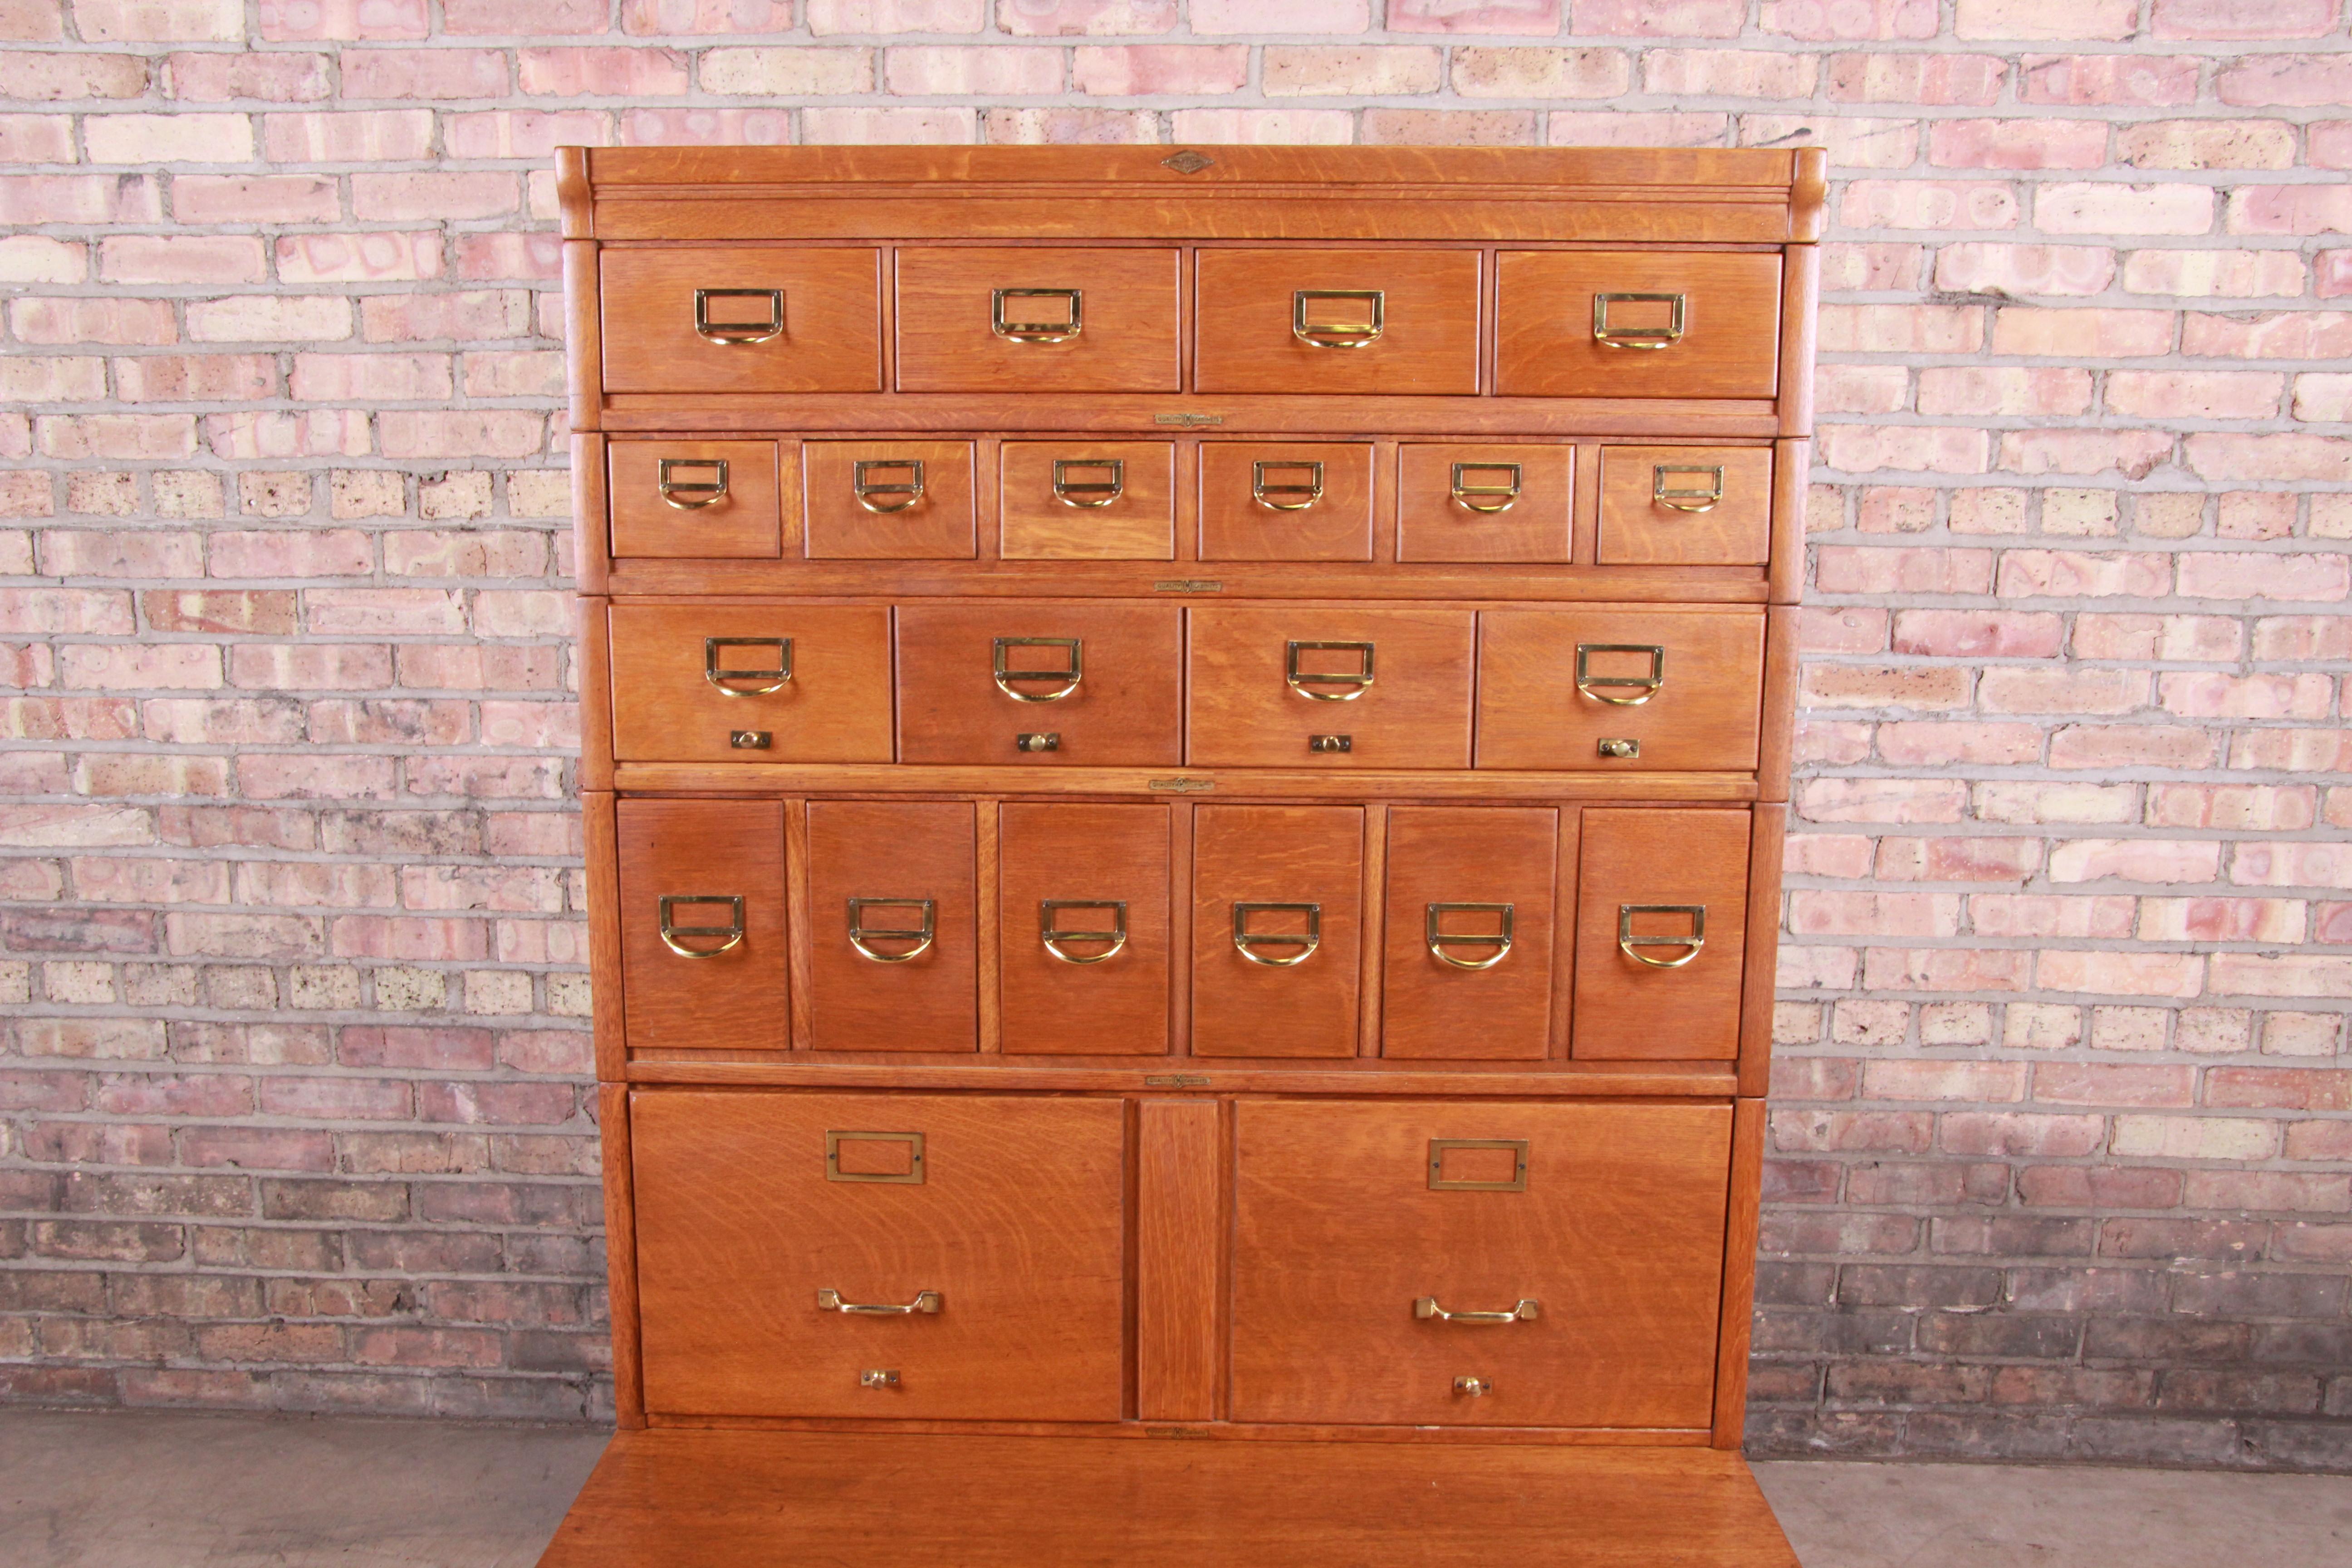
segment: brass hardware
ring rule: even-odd
[[[1597,754],[1603,758],[1621,760],[1639,759],[1642,742],[1636,738],[1601,738],[1597,742]]]
[[[1052,468],[1052,493],[1056,500],[1072,508],[1097,509],[1110,506],[1123,495],[1124,459],[1055,459]],[[1108,470],[1108,481],[1070,482],[1071,470]]]
[[[1680,293],[1622,292],[1594,294],[1593,302],[1592,335],[1595,342],[1612,348],[1654,351],[1669,348],[1684,337],[1686,319],[1686,295]],[[1612,303],[1664,303],[1670,306],[1670,321],[1666,327],[1612,327],[1608,319]]]
[[[743,897],[737,895],[660,895],[657,907],[659,938],[672,952],[688,959],[712,958],[732,950],[741,943],[746,933]],[[731,910],[731,920],[727,926],[682,926],[676,923],[675,910],[688,905],[725,905]],[[724,938],[717,947],[700,948],[683,945],[680,939],[703,939]]]
[[[1181,174],[1192,174],[1213,165],[1214,162],[1213,158],[1197,151],[1186,149],[1160,161],[1162,164]]]
[[[866,510],[881,515],[906,511],[921,500],[925,492],[925,465],[921,459],[872,459],[853,462],[853,492],[857,503]],[[904,471],[909,476],[907,483],[881,483],[869,479],[869,475],[888,471]],[[876,497],[902,497],[901,500],[876,500]]]
[[[1076,289],[996,289],[992,291],[991,327],[994,335],[1015,342],[1057,343],[1077,339],[1082,333],[1082,290]],[[1009,321],[1004,309],[1008,300],[1066,300],[1068,309],[1066,321]]]
[[[1474,1397],[1483,1395],[1493,1391],[1493,1380],[1466,1375],[1460,1375],[1454,1378],[1454,1392]]]
[[[1290,641],[1286,645],[1286,684],[1303,697],[1324,701],[1344,701],[1357,700],[1374,684],[1375,644],[1370,642]],[[1341,673],[1308,671],[1301,669],[1300,653],[1318,650],[1333,651],[1354,651],[1360,655],[1361,664],[1357,671]],[[1307,688],[1325,685],[1344,686],[1349,689],[1338,691],[1315,690]]]
[[[1211,791],[1215,787],[1214,780],[1181,776],[1149,780],[1146,789],[1156,792],[1181,793],[1198,793]]]
[[[816,1291],[818,1310],[855,1315],[881,1316],[910,1316],[918,1313],[937,1314],[942,1309],[943,1300],[940,1292],[927,1289],[919,1291],[914,1301],[905,1304],[868,1304],[847,1302],[835,1289],[821,1289]]]
[[[1155,414],[1153,419],[1154,425],[1192,427],[1222,426],[1225,416],[1186,412]]]
[[[1309,735],[1308,749],[1311,753],[1326,754],[1332,753],[1348,753],[1352,752],[1352,735],[1349,734],[1333,734]]]
[[[1425,944],[1432,956],[1454,968],[1470,971],[1484,971],[1496,966],[1510,953],[1514,941],[1514,905],[1510,903],[1431,903],[1427,904],[1424,928]],[[1498,918],[1498,930],[1491,933],[1448,932],[1442,930],[1443,916],[1454,913],[1493,914]],[[1454,957],[1446,949],[1460,946],[1494,946],[1496,950],[1488,957],[1475,960]]]
[[[1599,701],[1616,706],[1641,706],[1656,695],[1663,686],[1664,648],[1658,645],[1612,645],[1579,643],[1576,647],[1575,687],[1580,692]],[[1651,667],[1648,677],[1595,676],[1590,672],[1590,656],[1598,653],[1626,653],[1649,655]],[[1635,689],[1640,694],[1628,697],[1610,696],[1602,689]]]
[[[1705,944],[1706,906],[1667,905],[1645,906],[1626,904],[1620,906],[1618,944],[1626,956],[1653,968],[1678,969],[1697,958]],[[1692,931],[1686,936],[1664,935],[1636,935],[1633,930],[1633,920],[1636,914],[1684,914],[1690,917]],[[1636,950],[1646,947],[1677,947],[1688,949],[1681,957],[1671,959],[1653,959]]]
[[[1077,689],[1082,680],[1082,638],[998,637],[993,644],[993,679],[1001,690],[1017,701],[1031,703],[1053,701],[1066,698]],[[1009,667],[1008,657],[1013,648],[1055,647],[1067,651],[1068,666],[1059,669],[1016,669]],[[1039,694],[1014,689],[1014,681],[1060,681],[1059,689]]]
[[[1454,500],[1467,510],[1483,514],[1496,514],[1508,510],[1521,494],[1522,472],[1520,464],[1505,462],[1456,462],[1451,465],[1450,492]],[[1508,480],[1503,485],[1472,485],[1465,483],[1466,472],[1495,472],[1507,471]]]
[[[1722,465],[1654,465],[1653,501],[1656,504],[1686,513],[1703,513],[1712,510],[1723,499],[1726,469]],[[1669,476],[1706,475],[1711,477],[1711,484],[1706,489],[1669,489],[1666,480]]]
[[[1448,1310],[1442,1308],[1434,1297],[1423,1297],[1413,1302],[1414,1316],[1419,1320],[1473,1324],[1506,1325],[1521,1321],[1533,1321],[1539,1316],[1539,1302],[1531,1299],[1521,1299],[1508,1310]]]
[[[793,639],[787,637],[706,637],[706,680],[727,696],[735,697],[772,694],[793,679]],[[736,647],[763,647],[775,649],[776,662],[774,668],[737,668],[721,666],[720,650]],[[767,684],[740,688],[729,683],[740,680],[758,680]]]
[[[729,741],[730,748],[740,750],[768,750],[772,748],[772,731],[745,730],[730,731]]]
[[[827,1131],[824,1158],[826,1179],[832,1182],[902,1184],[925,1184],[923,1132],[901,1132]],[[903,1143],[908,1145],[909,1169],[904,1173],[869,1173],[844,1172],[839,1165],[840,1144],[858,1142]]]
[[[894,1369],[868,1369],[860,1371],[859,1379],[860,1386],[866,1388],[895,1388],[900,1384],[900,1373]]]
[[[1024,753],[1035,753],[1059,751],[1060,732],[1016,732],[1015,740],[1016,751]]]
[[[730,464],[724,459],[662,458],[657,459],[657,489],[663,502],[677,510],[699,510],[718,504],[729,495]],[[685,482],[675,477],[680,469],[711,469],[714,477],[707,482]]]
[[[1175,579],[1155,581],[1154,591],[1163,593],[1221,593],[1224,587],[1221,580],[1206,579]]]
[[[1211,1079],[1205,1075],[1178,1074],[1146,1075],[1142,1081],[1146,1087],[1163,1088],[1203,1088],[1210,1084]]]
[[[887,963],[906,963],[919,956],[932,946],[936,936],[936,907],[933,900],[897,898],[849,898],[847,901],[847,937],[854,950],[871,961]],[[920,925],[916,928],[866,927],[862,921],[866,909],[920,910]],[[913,942],[917,944],[907,952],[892,953],[880,952],[867,945],[869,941]]]
[[[1124,900],[1044,900],[1040,906],[1041,942],[1053,956],[1066,963],[1084,965],[1102,963],[1118,954],[1128,943],[1127,904]],[[1110,910],[1113,928],[1108,931],[1059,930],[1056,915],[1067,910]],[[1062,942],[1108,942],[1108,950],[1088,957],[1064,951]]]
[[[1429,1145],[1429,1191],[1471,1191],[1525,1192],[1528,1186],[1529,1140],[1431,1139]],[[1443,1157],[1449,1151],[1465,1149],[1497,1149],[1514,1152],[1514,1175],[1507,1180],[1491,1181],[1443,1177]]]
[[[1308,460],[1290,461],[1253,461],[1252,475],[1252,496],[1256,502],[1272,510],[1292,511],[1308,510],[1323,497],[1324,464],[1319,461]],[[1305,469],[1309,471],[1309,479],[1306,484],[1268,484],[1267,479],[1268,469]],[[1305,497],[1301,500],[1274,500],[1275,496]]]
[[[694,329],[697,335],[710,342],[727,346],[752,345],[772,341],[784,333],[783,298],[782,289],[697,289],[694,293]],[[712,321],[708,311],[710,300],[727,299],[765,300],[769,305],[767,321]]]
[[[1294,291],[1293,336],[1317,348],[1350,349],[1368,346],[1381,337],[1384,329],[1384,291],[1377,289],[1302,289]],[[1349,300],[1369,305],[1369,321],[1360,322],[1310,321],[1309,318],[1310,301]]]
[[[1244,958],[1254,963],[1272,967],[1293,967],[1303,963],[1318,949],[1320,939],[1319,902],[1245,902],[1236,901],[1233,907],[1233,943]],[[1249,920],[1255,914],[1279,912],[1304,913],[1307,929],[1301,934],[1250,931]],[[1258,946],[1300,948],[1295,955],[1286,957],[1263,955],[1254,950]]]

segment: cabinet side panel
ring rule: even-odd
[[[1743,1099],[1734,1101],[1726,1248],[1711,1447],[1738,1450],[1742,1441],[1750,1345],[1766,1107],[1762,1099]]]
[[[602,1138],[604,1192],[616,1426],[625,1430],[645,1427],[635,1253],[635,1203],[629,1119],[629,1091],[625,1084],[606,1083],[599,1086],[598,1118]]]

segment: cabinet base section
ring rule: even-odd
[[[1400,1568],[1491,1563],[1576,1564],[1576,1568],[1799,1568],[1797,1559],[1740,1457],[1714,1449],[1141,1440],[1107,1436],[921,1436],[724,1430],[618,1432],[541,1562],[541,1568],[793,1568],[815,1561],[853,1568],[936,1562],[963,1568],[1196,1567],[1199,1563],[1247,1563],[1255,1568]]]

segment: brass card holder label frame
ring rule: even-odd
[[[793,639],[790,637],[708,637],[705,640],[705,680],[727,697],[743,697],[772,694],[793,679]],[[738,668],[721,663],[721,650],[731,648],[774,648],[776,658],[774,668]],[[740,680],[757,680],[767,684],[740,687],[729,683]]]
[[[998,637],[993,639],[993,681],[999,689],[1014,700],[1026,703],[1040,703],[1064,700],[1076,691],[1083,680],[1083,639],[1073,637]],[[1012,668],[1009,658],[1014,649],[1052,648],[1067,652],[1067,668],[1048,669]],[[1031,692],[1016,689],[1013,682],[1059,681],[1059,689],[1047,692]]]
[[[1079,338],[1083,332],[1083,291],[1078,289],[1049,288],[992,289],[990,326],[993,335],[1013,342],[1045,344],[1065,342]],[[1009,300],[1059,300],[1067,302],[1066,319],[1062,321],[1016,321],[1008,320],[1005,306]]]
[[[1313,347],[1328,349],[1355,349],[1370,346],[1382,336],[1384,330],[1384,291],[1380,289],[1295,289],[1292,330],[1295,337]],[[1368,306],[1365,321],[1318,321],[1310,319],[1310,304],[1326,301],[1351,301]]]
[[[1310,509],[1324,497],[1325,465],[1321,460],[1305,459],[1291,460],[1267,459],[1252,461],[1252,498],[1256,503],[1274,510],[1300,511]],[[1308,477],[1305,483],[1269,483],[1269,471],[1306,470]],[[1277,497],[1304,499],[1274,499]]]
[[[918,958],[932,947],[936,938],[936,901],[929,899],[873,897],[852,897],[847,900],[847,938],[855,951],[870,961],[885,963],[907,963]],[[919,910],[921,922],[917,928],[865,926],[865,911],[876,909]],[[917,945],[905,952],[883,952],[867,944],[874,942],[914,942]]]
[[[1270,967],[1287,968],[1303,963],[1318,950],[1321,937],[1319,902],[1236,901],[1233,907],[1233,944],[1248,962]],[[1284,912],[1304,914],[1307,927],[1304,933],[1254,931],[1249,928],[1252,915]],[[1266,955],[1255,950],[1260,947],[1294,947],[1301,950],[1288,957]]]
[[[1514,944],[1515,904],[1508,902],[1431,902],[1426,905],[1424,931],[1426,950],[1440,962],[1462,971],[1481,972],[1496,967],[1511,953]],[[1491,932],[1446,931],[1441,928],[1444,915],[1459,913],[1490,914],[1496,917],[1498,929]],[[1446,950],[1455,947],[1492,947],[1496,951],[1483,959],[1460,958]]]
[[[693,295],[694,331],[698,338],[721,346],[749,346],[771,342],[784,335],[784,291],[775,289],[696,289]],[[767,321],[712,321],[709,312],[709,302],[719,300],[764,300],[768,305]]]
[[[871,512],[887,515],[904,511],[917,505],[926,494],[926,472],[924,460],[914,458],[856,459],[853,463],[853,496],[860,507]],[[885,482],[873,477],[884,473],[906,473],[908,477],[904,483]],[[905,498],[901,500],[878,498]]]
[[[925,1135],[919,1131],[827,1131],[825,1137],[824,1166],[826,1179],[831,1182],[900,1184],[925,1184]],[[839,1154],[843,1142],[885,1142],[904,1144],[909,1146],[909,1170],[904,1173],[845,1172],[840,1168]]]
[[[1468,510],[1488,516],[1509,510],[1522,492],[1523,477],[1520,463],[1498,461],[1492,462],[1466,461],[1450,464],[1449,493],[1454,500]],[[1467,482],[1469,475],[1507,473],[1508,478],[1503,484],[1474,484]]]
[[[673,954],[688,959],[716,958],[740,946],[746,937],[745,900],[741,895],[660,895],[657,900],[657,932],[663,943]],[[676,910],[686,906],[726,906],[731,913],[727,926],[687,926],[677,923]],[[685,941],[713,939],[723,939],[717,947],[705,948],[685,945]]]
[[[1052,492],[1056,501],[1073,508],[1093,510],[1110,507],[1123,496],[1125,459],[1055,459],[1052,463]],[[1087,470],[1108,471],[1108,479],[1084,481],[1072,479],[1074,473]]]
[[[1701,954],[1706,943],[1706,905],[1651,905],[1620,904],[1617,943],[1623,954],[1650,968],[1676,969],[1685,966]],[[1689,934],[1636,934],[1632,927],[1635,915],[1686,915],[1692,922]],[[1687,949],[1677,958],[1651,958],[1639,950],[1652,947],[1668,947]]]
[[[1690,515],[1711,511],[1724,498],[1726,468],[1724,465],[1688,465],[1654,464],[1653,503]],[[1667,482],[1670,477],[1708,475],[1711,483],[1706,489],[1673,488]]]
[[[1117,900],[1043,900],[1040,903],[1040,932],[1042,944],[1055,958],[1078,966],[1101,963],[1119,954],[1128,944],[1128,902]],[[1061,929],[1057,917],[1065,910],[1110,910],[1113,928],[1108,931]],[[1108,943],[1107,950],[1089,956],[1064,951],[1062,942]]]
[[[1299,695],[1318,701],[1348,701],[1360,698],[1374,684],[1376,647],[1374,642],[1293,640],[1286,641],[1286,683]],[[1360,659],[1359,669],[1349,672],[1322,672],[1301,669],[1300,654],[1314,651],[1356,652]],[[1309,689],[1323,686],[1340,686],[1347,689],[1332,691]]]
[[[1436,1191],[1524,1192],[1528,1190],[1530,1140],[1491,1139],[1433,1139],[1429,1141],[1428,1163],[1428,1190]],[[1493,1181],[1457,1178],[1448,1179],[1442,1174],[1444,1153],[1458,1150],[1507,1150],[1514,1153],[1514,1174],[1510,1179]]]
[[[657,490],[664,503],[678,510],[702,510],[720,503],[729,496],[730,467],[727,458],[663,458],[656,460]],[[709,470],[713,477],[707,481],[693,481],[678,479],[679,470]]]
[[[1642,706],[1657,694],[1663,688],[1665,648],[1660,645],[1577,644],[1575,654],[1575,688],[1585,696],[1613,706]],[[1650,657],[1650,671],[1646,677],[1592,675],[1589,665],[1593,654],[1642,654]],[[1619,696],[1607,694],[1611,689],[1633,689],[1639,695]]]
[[[1661,351],[1676,344],[1685,335],[1687,315],[1687,297],[1684,292],[1595,292],[1592,309],[1592,335],[1594,342],[1607,347],[1641,351]],[[1636,327],[1612,326],[1610,321],[1611,305],[1618,303],[1661,303],[1669,305],[1669,323],[1663,327]]]

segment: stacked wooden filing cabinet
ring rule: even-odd
[[[1818,153],[1225,148],[908,149],[569,150],[562,164],[583,618],[583,769],[620,1436],[553,1546],[550,1563],[873,1562],[1344,1563],[1528,1561],[1792,1563],[1738,1457],[1790,744],[1822,170]]]

